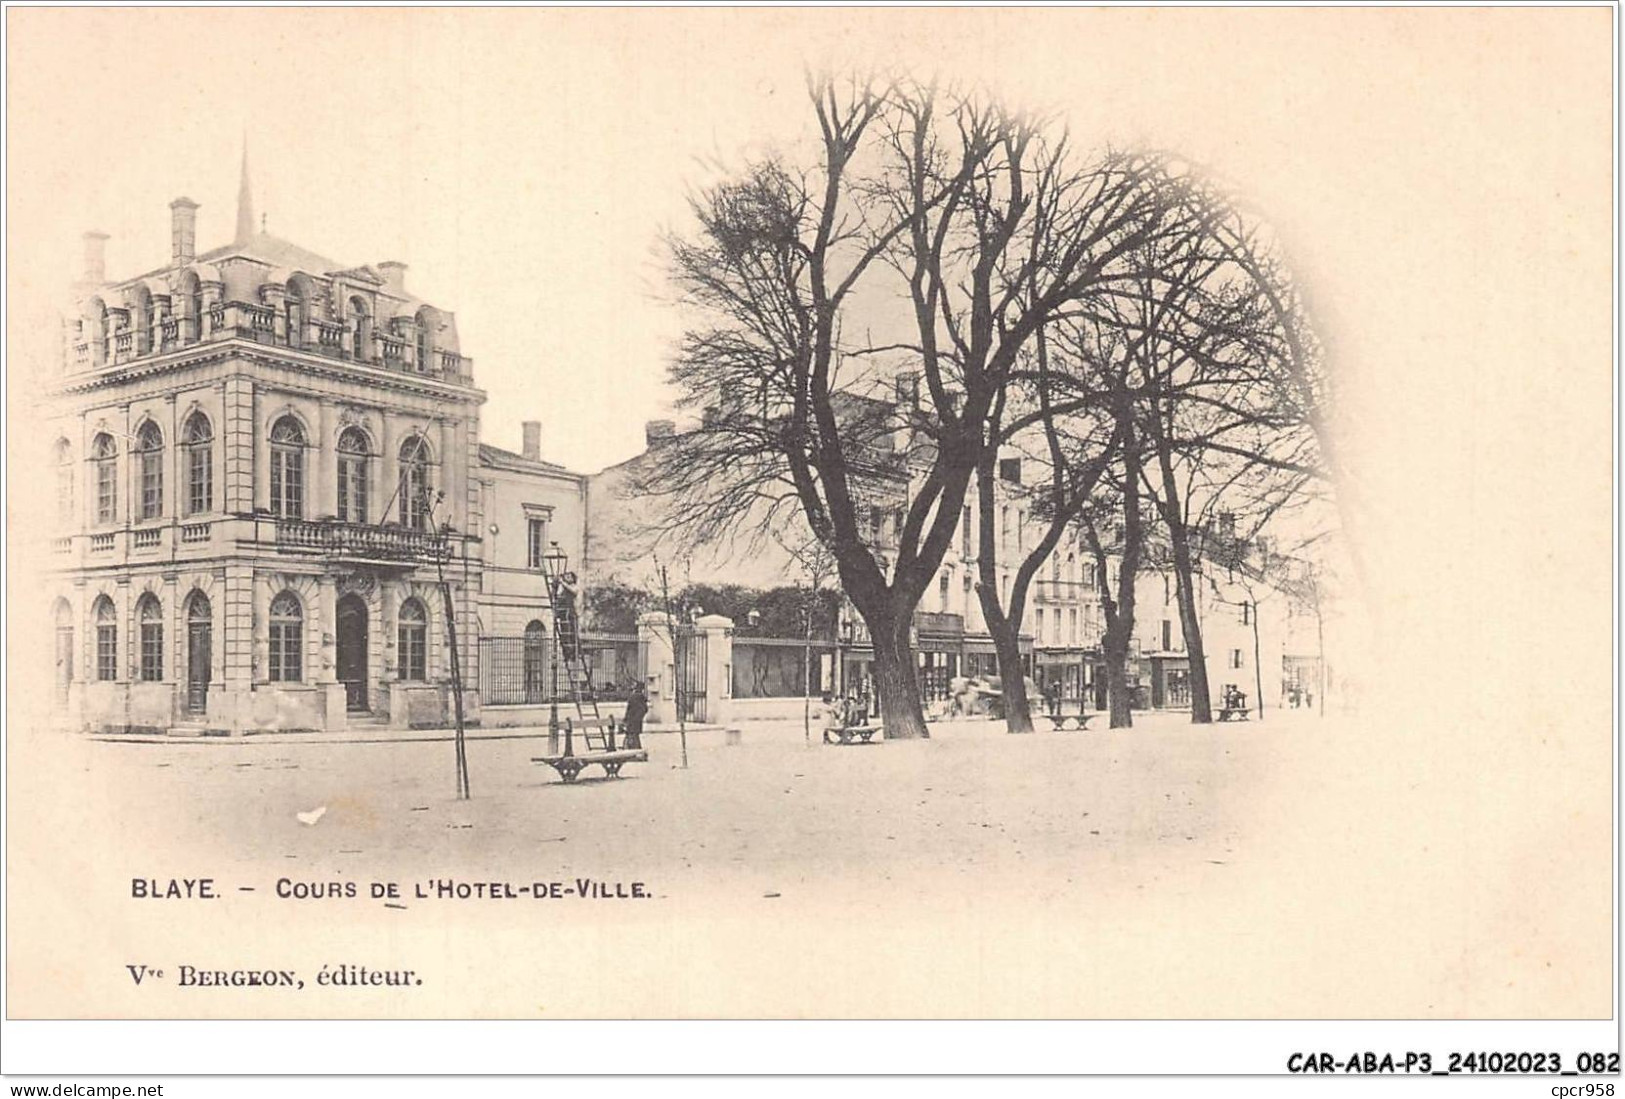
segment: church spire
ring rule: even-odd
[[[252,237],[255,233],[246,136],[246,131],[243,140],[235,242],[242,243]]]

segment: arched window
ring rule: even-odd
[[[371,353],[372,333],[371,319],[364,300],[357,296],[349,299],[351,355],[356,361],[369,361],[372,357]]]
[[[430,509],[429,450],[422,436],[412,435],[403,442],[399,452],[399,490],[401,523],[405,526],[414,529],[427,529]]]
[[[305,434],[297,419],[289,414],[276,420],[271,430],[270,509],[274,515],[284,518],[303,518],[303,502]]]
[[[156,423],[147,420],[137,433],[136,448],[139,462],[140,494],[139,518],[145,520],[160,517],[163,510],[163,435]]]
[[[154,682],[163,680],[163,629],[162,612],[158,599],[148,592],[138,601],[140,680]]]
[[[370,449],[367,437],[361,429],[351,426],[342,432],[337,443],[337,516],[342,522],[367,523],[368,503],[368,462]]]
[[[152,350],[154,329],[156,322],[156,309],[153,297],[145,287],[138,285],[135,289],[133,300],[129,301],[130,309],[130,322],[134,328],[134,347],[136,355],[144,355]]]
[[[287,346],[298,348],[304,345],[304,332],[306,313],[306,306],[302,287],[297,279],[290,278],[286,285],[284,299]]]
[[[65,701],[74,678],[74,628],[72,608],[65,599],[57,598],[54,609],[56,677],[57,696],[60,701]]]
[[[415,337],[416,345],[415,368],[417,372],[424,373],[429,371],[432,352],[432,343],[429,317],[426,310],[420,310],[415,317]]]
[[[302,678],[302,661],[303,619],[302,608],[297,596],[285,590],[270,603],[269,640],[269,679],[274,682],[299,682]]]
[[[182,286],[182,296],[186,312],[183,326],[183,340],[188,343],[196,342],[203,337],[204,301],[201,279],[194,273],[190,272],[184,276]]]
[[[423,604],[415,598],[408,598],[401,606],[398,618],[398,639],[399,679],[406,681],[426,681],[427,615]]]
[[[533,620],[525,627],[523,645],[523,672],[526,703],[536,703],[544,700],[546,696],[545,655],[546,629],[541,621]]]
[[[182,443],[186,456],[186,515],[204,514],[212,510],[212,426],[207,416],[201,411],[196,411],[186,420],[182,433]]]
[[[56,473],[56,489],[59,523],[63,526],[71,526],[74,516],[74,485],[75,473],[73,465],[71,444],[65,437],[57,441],[54,448],[54,454]]]
[[[117,636],[116,615],[112,602],[105,594],[96,599],[93,610],[96,634],[96,679],[100,681],[113,681],[117,679]]]
[[[117,521],[117,447],[111,435],[106,433],[99,433],[92,441],[92,460],[95,465],[95,475],[97,490],[97,508],[96,517],[98,523],[112,523]]]

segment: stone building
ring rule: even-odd
[[[539,459],[480,446],[480,391],[459,341],[455,315],[408,291],[402,262],[347,266],[255,229],[245,161],[235,238],[205,253],[196,249],[197,204],[183,197],[171,202],[172,252],[167,263],[135,277],[107,280],[104,234],[85,235],[85,266],[65,328],[62,370],[47,381],[40,411],[50,425],[57,525],[50,547],[50,600],[58,697],[71,727],[108,730],[176,728],[201,732],[343,728],[357,723],[443,726],[451,714],[448,614],[455,626],[468,715],[479,719],[481,629],[521,629],[546,606],[541,576],[528,570],[535,538],[581,546],[584,480]]]

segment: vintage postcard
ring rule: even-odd
[[[7,12],[6,1006],[11,1019],[1609,1019],[1614,1003],[1611,8],[1552,9],[12,9]],[[1519,1071],[1593,1070],[1531,1043]]]

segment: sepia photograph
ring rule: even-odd
[[[124,1020],[1583,1021],[1482,1052],[1438,1038],[1196,1054],[1182,1071],[1617,1074],[1614,444],[1614,8],[525,9],[7,8],[5,1014],[9,1024]],[[272,1045],[241,1071],[329,1071]],[[1047,1071],[1132,1071],[1103,1050]],[[7,1072],[91,1070],[39,1054]],[[960,1070],[912,1051],[892,1071]],[[533,1049],[506,1072],[565,1071]]]

